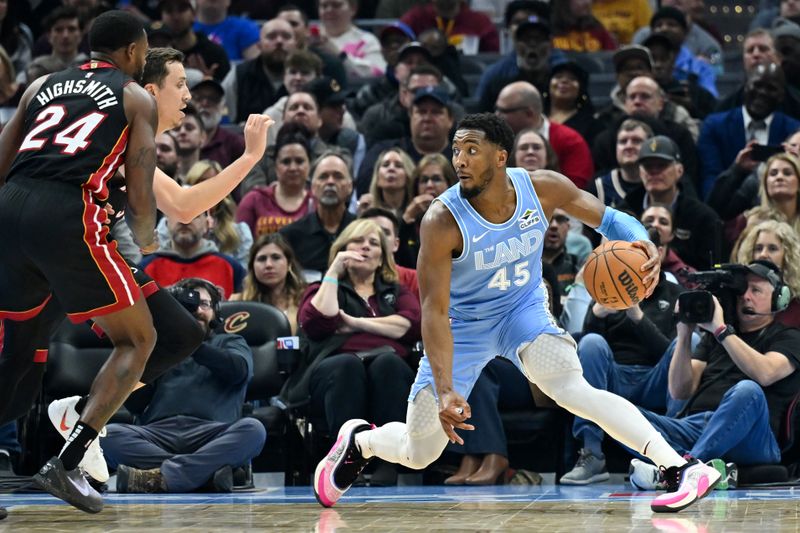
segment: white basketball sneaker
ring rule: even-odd
[[[64,439],[68,439],[75,425],[79,420],[80,416],[75,407],[81,396],[73,396],[51,402],[48,407],[48,415],[51,422]],[[87,449],[83,459],[78,466],[96,481],[106,483],[110,477],[105,459],[98,439],[106,435],[105,427],[100,430],[98,436]]]

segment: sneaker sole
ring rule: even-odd
[[[335,500],[331,502],[323,501],[322,493],[324,493],[320,484],[323,480],[325,468],[328,458],[341,443],[346,434],[349,440],[349,435],[353,429],[362,425],[369,425],[366,421],[359,419],[355,419],[347,422],[341,427],[335,443],[323,459],[318,464],[315,470],[313,490],[316,500],[324,507],[329,508],[336,504],[345,491],[341,491],[333,485],[332,479],[328,481],[335,489],[340,492],[339,497]],[[342,453],[336,463],[332,466],[331,470],[335,470],[345,456]]]
[[[604,481],[608,481],[610,479],[610,475],[607,471],[606,473],[597,474],[587,479],[580,480],[566,479],[562,478],[559,482],[560,484],[569,485],[574,485],[581,486]]]
[[[718,485],[722,478],[720,474],[716,469],[712,469],[713,473],[716,474],[715,479],[709,481],[708,485],[702,494],[697,494],[689,501],[678,506],[672,506],[668,503],[659,505],[651,504],[651,508],[654,512],[665,513],[674,513],[682,510],[703,498],[713,491],[716,486]]]
[[[68,493],[64,493],[59,489],[51,485],[48,480],[37,473],[33,478],[34,482],[41,488],[48,493],[68,503],[79,510],[92,514],[96,514],[102,511],[103,507],[103,503],[101,499],[98,506],[91,506],[79,500],[73,501]]]

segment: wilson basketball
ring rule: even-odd
[[[647,260],[647,255],[640,249],[633,247],[631,243],[624,241],[610,241],[603,244],[592,251],[587,260],[584,269],[584,282],[588,291],[595,301],[606,307],[617,310],[624,310],[638,303],[645,295],[646,289],[642,281],[644,274],[640,269]]]

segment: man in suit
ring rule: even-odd
[[[751,140],[763,145],[778,145],[786,138],[800,127],[800,122],[777,110],[783,101],[784,97],[785,76],[781,67],[774,63],[757,66],[749,73],[745,88],[744,105],[730,110],[709,115],[704,122],[698,142],[698,153],[702,154],[701,167],[701,191],[703,198],[707,198],[718,176],[733,163],[739,151]]]

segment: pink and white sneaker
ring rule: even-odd
[[[317,500],[323,507],[332,507],[338,500],[350,487],[370,460],[363,457],[355,442],[355,434],[361,431],[372,429],[374,426],[361,419],[354,419],[346,422],[339,430],[337,440],[327,455],[317,466],[314,476],[314,492]]]
[[[663,477],[667,484],[667,492],[656,497],[651,503],[651,509],[655,512],[678,512],[710,493],[721,479],[721,474],[714,468],[708,466],[692,457],[687,463],[679,467],[675,466],[663,469]]]

